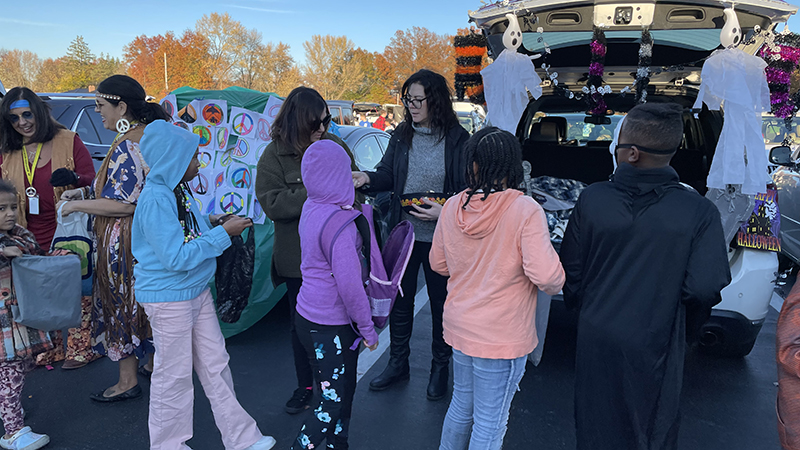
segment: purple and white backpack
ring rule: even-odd
[[[361,254],[363,279],[366,293],[369,298],[373,322],[379,328],[385,326],[398,292],[403,295],[400,285],[411,255],[414,241],[413,225],[407,221],[402,221],[391,231],[382,251],[377,244],[374,230],[373,211],[371,205],[362,205],[363,212],[354,209],[337,211],[331,214],[324,224],[319,239],[319,245],[327,261],[332,261],[333,246],[335,241],[348,224],[354,222],[362,238],[363,245]]]

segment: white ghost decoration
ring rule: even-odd
[[[522,33],[516,15],[510,13],[505,15],[509,23],[503,35],[503,43],[506,49],[515,51],[522,45]]]
[[[727,8],[723,11],[725,19],[725,23],[721,31],[720,37],[720,41],[723,47],[727,48],[738,45],[741,41],[741,30],[737,16],[733,8]]]
[[[503,37],[504,49],[493,63],[481,71],[484,85],[484,91],[488,110],[487,121],[492,125],[515,134],[520,119],[528,103],[528,96],[526,92],[530,91],[534,98],[538,98],[542,95],[541,81],[530,58],[516,51],[522,44],[522,33],[516,15],[508,13],[506,17],[509,23]]]

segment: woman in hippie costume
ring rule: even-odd
[[[89,152],[77,134],[66,129],[52,118],[49,107],[29,88],[17,87],[10,90],[0,103],[0,176],[17,188],[18,200],[18,223],[31,231],[41,249],[50,249],[57,224],[55,205],[65,190],[89,185],[96,174]],[[67,359],[61,368],[72,369],[82,367],[98,357],[91,349],[91,296],[82,298],[82,321],[80,327],[69,329],[66,355],[63,348],[61,333],[53,333],[55,348],[37,356],[37,363],[43,365]]]
[[[123,75],[114,75],[101,82],[97,87],[96,109],[101,115],[105,129],[116,130],[118,134],[100,168],[90,191],[78,189],[67,191],[61,196],[64,202],[63,213],[84,212],[95,216],[94,225],[97,241],[97,262],[94,281],[93,338],[94,350],[119,363],[119,380],[117,384],[90,396],[94,400],[106,403],[140,397],[142,393],[137,381],[138,360],[153,352],[148,321],[145,313],[135,301],[133,290],[133,258],[131,252],[131,226],[138,197],[143,187],[148,169],[139,150],[139,143],[146,125],[158,119],[170,120],[169,116],[159,104],[147,103],[145,91],[135,79]],[[140,370],[145,374],[153,373],[151,360]]]

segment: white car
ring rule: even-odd
[[[539,55],[534,64],[542,82],[543,95],[529,103],[520,120],[518,136],[523,147],[523,156],[533,167],[532,177],[545,176],[591,183],[606,180],[614,169],[609,147],[611,135],[621,116],[635,105],[634,94],[619,95],[626,87],[630,90],[636,79],[642,30],[649,29],[653,40],[650,82],[647,101],[674,102],[684,106],[685,139],[672,162],[682,181],[702,194],[706,192],[706,178],[724,119],[720,111],[690,111],[699,91],[702,60],[720,47],[720,32],[725,22],[723,10],[727,5],[713,0],[627,2],[594,0],[523,0],[514,2],[497,2],[470,13],[471,20],[487,35],[490,57],[497,57],[504,48],[502,38],[508,22],[506,13],[516,14],[522,30],[522,45],[518,51],[529,56]],[[722,302],[714,308],[711,318],[704,326],[701,347],[711,352],[742,357],[750,352],[767,315],[774,288],[778,263],[777,254],[740,247],[733,242],[728,253],[733,282],[722,291]],[[735,10],[746,44],[739,48],[753,55],[764,41],[757,36],[750,42],[754,29],[773,30],[798,10],[797,6],[773,0],[746,0],[735,3]],[[586,85],[591,54],[589,45],[595,26],[604,26],[607,43],[603,82],[614,91],[604,97],[612,116],[586,116],[587,102],[578,99]],[[550,66],[546,72],[541,64]]]

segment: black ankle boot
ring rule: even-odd
[[[375,391],[381,391],[386,389],[397,382],[410,380],[408,363],[402,364],[398,367],[390,362],[385,370],[377,377],[372,380],[369,385],[369,389]]]
[[[448,391],[449,377],[449,365],[440,366],[434,364],[431,370],[430,378],[427,390],[427,396],[428,400],[435,401],[440,400],[445,397]]]

